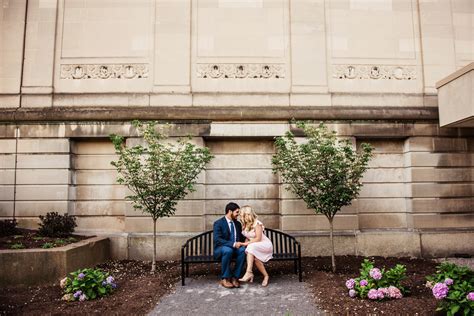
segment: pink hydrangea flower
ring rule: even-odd
[[[79,301],[83,301],[87,300],[87,296],[84,294],[83,294],[79,297]]]
[[[384,296],[385,297],[390,297],[388,288],[379,288],[378,291],[382,293]]]
[[[380,299],[384,298],[384,294],[382,292],[375,289],[370,289],[368,293],[368,298],[374,300]]]
[[[446,278],[444,282],[445,284],[449,286],[453,284],[453,280],[449,278]]]
[[[349,291],[349,295],[352,299],[353,298],[356,296],[356,291],[354,289],[350,289]]]
[[[436,283],[433,288],[432,291],[433,294],[435,298],[439,300],[445,298],[447,295],[449,290],[447,285],[444,283]]]
[[[345,283],[347,288],[349,289],[353,289],[355,284],[355,280],[354,279],[350,279],[345,282],[347,283]]]
[[[367,286],[368,284],[367,280],[364,279],[360,281],[360,286],[363,287]]]
[[[402,292],[401,294],[401,290],[394,286],[390,286],[387,290],[388,290],[388,297],[396,299],[399,299],[403,297]]]
[[[470,292],[466,297],[468,300],[473,301],[474,301],[474,292]]]
[[[369,275],[375,280],[380,280],[382,278],[382,274],[380,270],[378,268],[374,268],[370,270]]]

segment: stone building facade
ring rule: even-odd
[[[135,212],[125,200],[126,190],[115,182],[116,174],[109,162],[116,158],[108,134],[121,133],[130,145],[138,140],[130,123],[131,119],[154,120],[172,124],[171,136],[192,134],[194,143],[209,146],[215,158],[199,178],[197,190],[180,202],[176,216],[159,220],[159,259],[177,258],[183,240],[212,227],[212,222],[221,215],[228,200],[253,206],[266,225],[293,234],[302,241],[304,255],[325,255],[329,253],[328,223],[325,218],[307,209],[302,201],[289,194],[271,168],[274,138],[295,127],[289,123],[292,118],[326,123],[341,136],[351,138],[355,145],[369,141],[376,149],[359,198],[335,218],[337,254],[432,256],[474,253],[474,127],[473,119],[474,3],[470,0],[127,0],[0,0],[0,218],[16,218],[22,227],[36,227],[39,215],[53,210],[77,216],[78,232],[110,236],[115,258],[150,258],[152,223],[148,216]]]

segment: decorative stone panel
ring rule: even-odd
[[[235,79],[264,79],[275,78],[277,79],[285,77],[284,64],[266,64],[258,63],[248,64],[228,63],[224,64],[208,64],[197,64],[197,78],[226,79],[230,78]]]
[[[401,80],[415,80],[417,76],[415,68],[411,66],[387,65],[333,65],[333,78],[338,79],[384,79],[388,80],[392,79]]]
[[[133,79],[148,78],[149,68],[148,64],[63,64],[61,67],[60,79]]]

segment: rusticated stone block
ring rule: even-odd
[[[231,200],[240,199],[250,199],[248,198],[257,199],[274,199],[278,198],[279,193],[278,186],[266,184],[238,185],[232,183],[228,185],[206,185],[206,192],[205,197],[208,199],[227,199]],[[204,199],[204,196],[200,197]]]
[[[173,217],[161,218],[157,220],[157,232],[199,232],[203,230],[203,218],[199,216],[195,216],[179,217],[175,216]],[[151,217],[146,215],[142,217],[125,217],[125,231],[133,233],[148,233],[153,232],[153,222]]]
[[[77,225],[76,230],[79,234],[80,232],[89,234],[99,232],[123,232],[125,224],[123,216],[77,216],[76,221]]]
[[[271,169],[271,164],[272,154],[219,154],[214,157],[205,168],[210,169],[267,169]]]
[[[405,232],[386,231],[388,232],[361,232],[356,235],[357,249],[356,254],[363,256],[375,256],[373,255],[382,256],[418,256],[421,251],[420,239],[417,233]]]
[[[40,201],[37,200],[33,201],[16,201],[16,210],[15,212],[16,216],[25,217],[36,217],[40,215],[45,215],[49,212],[58,212],[59,214],[63,214],[68,213],[68,201]]]
[[[16,199],[19,201],[43,201],[47,200],[51,201],[66,200],[68,199],[68,185],[23,185],[17,186],[16,193]]]
[[[457,254],[465,254],[472,255],[474,252],[474,243],[471,241],[474,240],[474,232],[470,231],[466,232],[459,232],[454,231],[450,232],[421,232],[422,257],[451,257]]]
[[[18,152],[21,153],[69,153],[70,149],[69,148],[69,139],[18,139]]]
[[[3,185],[14,184],[14,180],[15,174],[14,170],[8,170],[0,169],[0,185]]]
[[[66,185],[70,183],[69,179],[70,171],[67,169],[17,169],[17,178],[16,180],[18,185],[27,184],[55,184],[57,185],[64,184]]]
[[[14,139],[0,139],[0,154],[11,153],[15,153],[16,145],[16,140]]]
[[[291,216],[287,215],[281,217],[281,229],[284,231],[310,231],[329,230],[329,222],[324,215]],[[358,229],[358,223],[357,216],[353,215],[337,215],[334,219],[334,229],[339,230],[349,230]]]
[[[25,168],[34,169],[48,169],[52,168],[63,169],[68,169],[70,166],[70,159],[69,155],[57,155],[59,154],[41,155],[18,154],[17,168],[22,169],[27,169]]]
[[[414,228],[425,229],[453,228],[474,228],[474,213],[473,212],[465,214],[424,214],[420,213],[416,214],[413,214],[413,220]]]
[[[405,213],[398,214],[382,213],[377,213],[375,214],[358,214],[359,226],[360,229],[380,229],[403,228],[407,228],[407,214]]]
[[[411,200],[411,211],[415,213],[421,212],[432,213],[470,213],[473,209],[474,201],[474,197],[467,197],[453,198],[415,198]]]

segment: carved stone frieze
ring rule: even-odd
[[[375,79],[373,80],[383,79],[387,80],[391,79],[400,80],[415,80],[417,77],[415,67],[411,66],[389,65],[333,65],[333,78],[338,79]]]
[[[204,64],[197,64],[197,77],[200,78],[223,79],[231,78],[236,79],[242,79],[246,78],[253,79],[279,79],[285,77],[285,73],[284,64],[257,63],[253,64],[225,63],[226,64],[210,63]]]
[[[148,78],[149,68],[148,64],[62,64],[60,70],[60,78],[63,79],[131,79]]]

